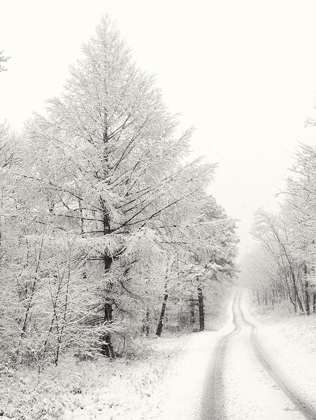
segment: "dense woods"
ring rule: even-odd
[[[206,191],[214,175],[215,165],[188,159],[193,130],[180,131],[178,119],[169,113],[151,76],[142,72],[132,58],[130,51],[109,18],[105,16],[98,26],[95,34],[83,48],[83,56],[71,68],[61,96],[49,100],[46,115],[32,115],[19,136],[4,123],[0,127],[0,157],[1,187],[0,216],[1,336],[0,349],[2,358],[15,363],[57,363],[66,351],[81,356],[97,352],[109,357],[115,357],[127,351],[129,340],[139,335],[162,334],[165,323],[177,330],[182,327],[194,327],[199,318],[199,329],[205,329],[205,296],[212,296],[234,277],[237,241],[234,222]],[[299,280],[295,278],[298,292],[293,291],[293,278],[289,291],[283,291],[298,303],[302,300]],[[310,261],[301,261],[300,271],[306,280],[313,269]],[[303,193],[292,205],[308,205]],[[299,247],[310,246],[301,230]],[[292,253],[287,261],[288,274],[293,260]],[[300,217],[298,208],[295,217]]]
[[[277,304],[293,312],[309,315],[316,312],[316,285],[315,280],[316,258],[316,245],[315,241],[316,225],[316,148],[302,143],[294,158],[294,163],[291,169],[291,175],[287,180],[285,189],[282,193],[282,202],[279,212],[272,214],[261,209],[256,212],[252,232],[257,244],[253,251],[245,260],[243,272],[243,278],[249,288],[253,289],[258,305],[269,305],[273,306]],[[314,120],[308,119],[307,125],[315,125]]]

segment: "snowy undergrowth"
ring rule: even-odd
[[[73,358],[64,359],[57,367],[51,366],[47,367],[40,373],[35,369],[23,367],[14,370],[3,366],[0,377],[0,414],[5,418],[24,420],[39,419],[43,420],[58,419],[121,419],[148,418],[159,409],[163,392],[154,392],[171,373],[172,367],[186,346],[187,336],[180,337],[153,340],[148,340],[146,344],[142,344],[142,351],[135,358],[109,360],[102,358],[92,361],[83,361],[79,362]]]
[[[37,368],[31,368],[23,366],[14,369],[0,362],[0,416],[16,420],[48,420],[55,419],[70,420],[74,419],[83,420],[95,419],[120,420],[160,420],[180,418],[184,420],[198,418],[205,375],[214,346],[219,338],[225,331],[217,332],[227,321],[229,312],[227,308],[230,298],[227,297],[215,314],[206,321],[209,332],[172,335],[166,331],[161,339],[140,339],[135,345],[135,353],[129,357],[110,360],[102,357],[89,361],[82,361],[70,356],[61,360],[58,366],[47,366],[39,372]]]

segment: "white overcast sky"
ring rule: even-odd
[[[0,121],[6,120],[18,131],[33,111],[44,112],[45,100],[60,93],[68,72],[68,66],[80,57],[82,43],[89,39],[102,14],[107,12],[116,23],[142,69],[156,75],[157,85],[162,89],[166,103],[172,112],[180,113],[183,127],[196,126],[192,146],[195,155],[205,155],[205,160],[219,164],[215,181],[209,189],[230,216],[239,219],[242,253],[248,250],[251,243],[247,233],[251,225],[252,213],[260,206],[275,209],[274,195],[282,188],[299,141],[315,144],[316,130],[304,128],[305,118],[315,116],[316,70],[316,1],[296,1],[170,0],[0,0],[0,49],[12,57],[7,66],[9,71],[0,75]]]

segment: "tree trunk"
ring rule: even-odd
[[[297,286],[296,281],[295,275],[291,266],[290,267],[290,273],[292,280],[294,293],[295,301],[295,312],[297,312],[297,303],[298,303],[300,310],[303,314],[304,310],[304,307],[303,307],[301,299],[300,299]]]
[[[297,296],[294,290],[294,294],[293,301],[295,303],[293,303],[295,315],[297,312]]]
[[[146,315],[146,316],[143,322],[143,332],[148,338],[150,331],[150,314],[149,309],[147,306]]]
[[[300,298],[298,294],[297,295],[297,299],[301,313],[302,313],[306,312],[304,311],[304,307]]]
[[[160,316],[159,321],[156,332],[156,334],[159,338],[160,337],[162,332],[164,321],[166,310],[167,302],[168,298],[168,294],[167,291],[164,295],[162,307]]]
[[[205,329],[205,320],[204,305],[204,301],[203,292],[201,287],[198,287],[198,301],[199,313],[200,331],[204,331]]]
[[[195,324],[195,301],[193,297],[190,300],[190,324],[193,325]]]
[[[294,310],[294,313],[297,313],[297,309],[296,294],[294,293],[292,297],[292,291],[287,277],[285,277],[286,293],[287,298],[293,306]]]
[[[162,332],[165,316],[168,297],[168,288],[169,276],[171,271],[172,265],[174,261],[174,257],[171,255],[169,259],[165,277],[165,292],[160,316],[156,332],[156,336],[160,337]]]
[[[268,298],[266,290],[264,293],[264,300],[265,306],[268,306]]]
[[[314,291],[313,296],[313,313],[316,313],[316,294]]]
[[[260,300],[260,293],[258,289],[257,291],[257,302],[259,307],[261,303]]]
[[[101,337],[101,354],[107,357],[114,358],[115,358],[115,353],[113,347],[110,333],[106,332],[104,332]],[[104,322],[112,322],[113,318],[113,312],[112,303],[106,301],[104,305]]]
[[[115,354],[112,343],[111,335],[109,332],[105,332],[100,336],[101,342],[101,354],[107,357],[114,358]],[[113,319],[113,303],[112,298],[106,298],[104,304],[103,308],[104,318],[104,323],[112,323]],[[112,258],[106,255],[103,256],[104,264],[104,268],[106,274],[109,270],[112,263]],[[112,288],[112,284],[108,282],[106,289],[106,293],[110,293]]]
[[[270,294],[270,299],[272,308],[275,309],[275,293],[273,289],[272,292]]]
[[[306,314],[309,315],[310,315],[310,298],[308,288],[309,284],[308,281],[305,281],[305,302]]]

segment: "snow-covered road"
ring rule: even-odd
[[[119,377],[112,378],[110,394],[108,387],[95,389],[81,396],[80,407],[69,413],[65,413],[64,419],[161,420],[299,420],[307,419],[316,420],[316,365],[313,361],[316,353],[316,334],[313,317],[303,318],[296,317],[278,320],[274,313],[274,322],[259,324],[248,311],[248,293],[238,291],[228,306],[228,321],[220,331],[208,331],[153,341],[153,351],[158,356],[157,370],[161,365],[159,357],[170,357],[168,367],[151,388],[150,371],[143,363],[142,372],[132,371],[138,385],[136,394],[134,388],[127,385],[135,383],[131,380],[121,387]],[[144,380],[136,380],[138,376]]]
[[[219,400],[221,404],[221,410],[215,410],[215,414],[204,419],[232,419],[237,420],[241,419],[298,420],[307,418],[316,419],[316,411],[299,395],[293,385],[285,381],[281,373],[273,362],[273,355],[267,354],[262,348],[256,337],[256,326],[248,314],[243,296],[240,291],[236,296],[233,307],[234,320],[237,327],[235,334],[229,338],[224,349],[221,366],[221,375],[218,381]]]
[[[263,419],[270,420],[291,420],[316,419],[316,409],[302,396],[294,385],[282,374],[274,360],[274,355],[267,352],[261,345],[257,337],[255,321],[249,314],[243,293],[238,292],[229,307],[229,320],[223,329],[217,332],[207,332],[198,334],[191,339],[187,352],[176,368],[176,373],[169,384],[168,391],[159,420],[242,420],[246,419],[255,420]]]

